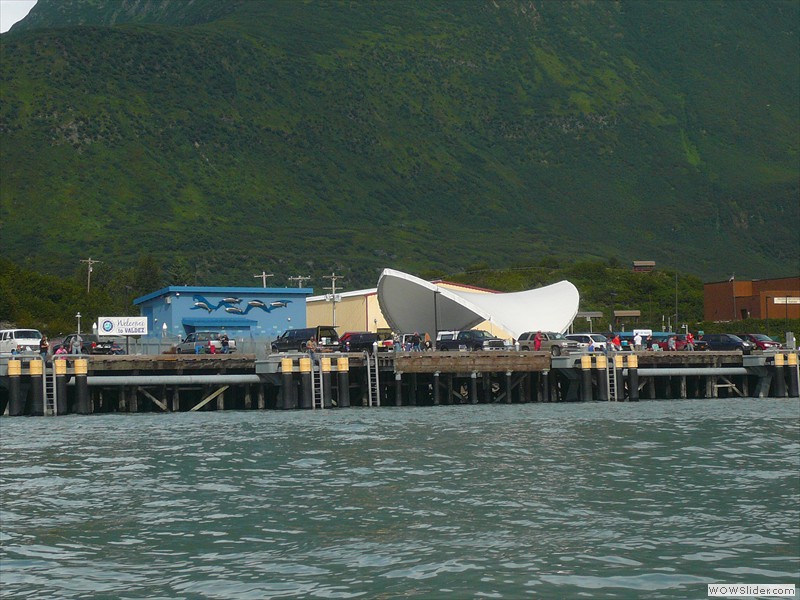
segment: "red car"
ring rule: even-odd
[[[670,337],[676,337],[676,350],[681,351],[686,350],[686,336],[683,334],[674,334]],[[709,348],[708,343],[700,339],[695,338],[694,343],[694,351],[707,351]],[[663,350],[668,350],[668,338],[656,342],[661,348]]]
[[[764,334],[736,334],[743,340],[751,342],[758,350],[776,350],[781,348],[781,344]]]

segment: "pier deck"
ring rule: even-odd
[[[637,400],[641,398],[708,398],[733,395],[761,397],[796,397],[798,393],[798,351],[743,355],[739,352],[622,352],[609,355],[575,353],[553,358],[547,352],[502,351],[498,352],[426,352],[317,354],[313,363],[301,353],[274,354],[260,360],[249,354],[185,355],[170,354],[74,357],[45,365],[35,356],[0,359],[0,408],[6,415],[241,409],[321,408],[355,406],[464,404],[596,400]]]

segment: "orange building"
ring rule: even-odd
[[[800,319],[800,276],[776,279],[755,280],[749,281],[732,279],[725,281],[704,284],[704,320],[709,321],[734,321],[748,318],[759,319],[776,319],[780,318],[793,319]]]

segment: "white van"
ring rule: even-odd
[[[8,329],[6,330],[0,330],[0,354],[9,354],[14,350],[19,353],[39,353],[39,345],[42,335],[38,330],[32,329]]]

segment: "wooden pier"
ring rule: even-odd
[[[589,401],[635,401],[645,399],[741,397],[798,397],[798,355],[796,350],[745,356],[738,352],[621,352],[609,354],[587,353],[552,357],[546,352],[505,351],[501,352],[411,352],[319,354],[312,358],[300,353],[275,354],[258,361],[254,355],[157,355],[72,357],[44,364],[38,357],[0,358],[0,412],[12,416],[217,410],[320,409],[358,407]]]

